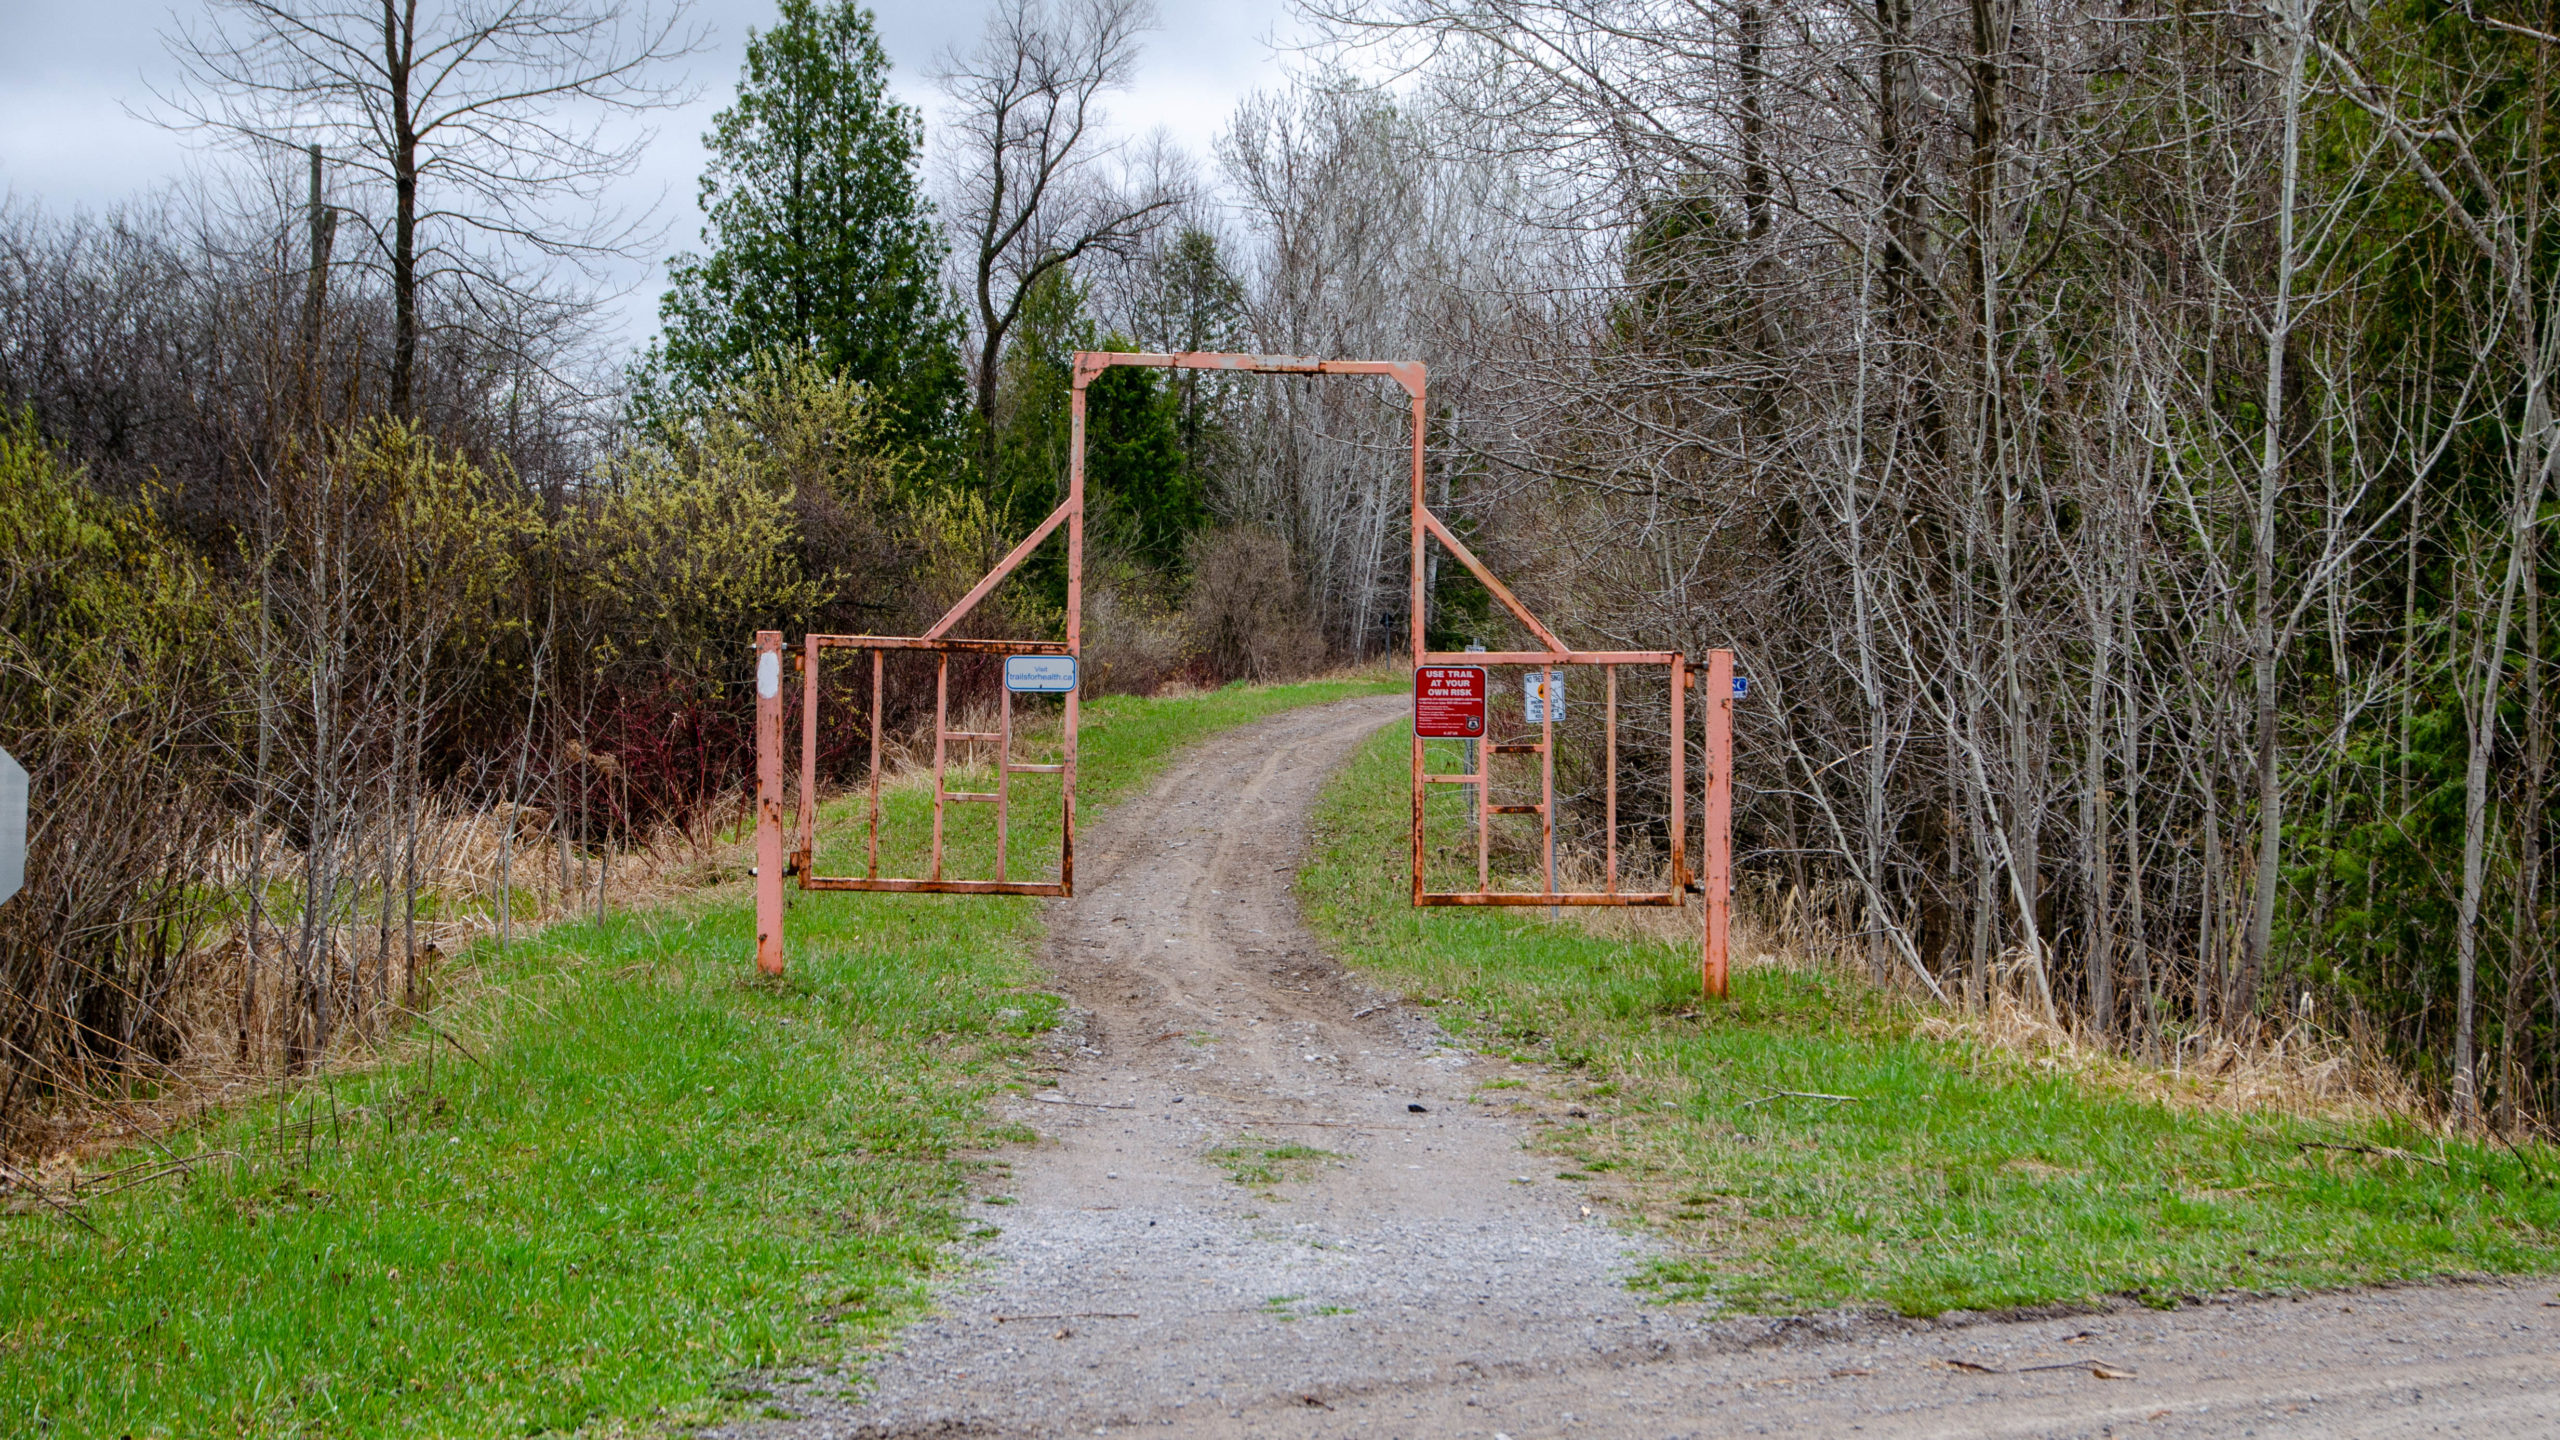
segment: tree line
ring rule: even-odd
[[[1436,175],[1459,196],[1471,264],[1425,280],[1439,361],[1467,387],[1442,449],[1454,506],[1548,617],[1610,641],[1736,646],[1756,686],[1741,718],[1744,868],[1780,908],[1836,916],[1846,952],[1877,979],[1977,1004],[2003,989],[2056,1020],[2153,1054],[2310,1023],[2397,1056],[2460,1118],[2544,1124],[2560,1074],[2560,981],[2552,935],[2553,635],[2542,606],[2550,564],[2554,256],[2545,154],[2558,27],[2542,12],[2487,5],[2088,6],[2076,0],[1381,1],[1322,6],[1340,60],[1413,76],[1401,96],[1334,100],[1410,133],[1385,168]]]
[[[2003,994],[2090,1036],[2163,1058],[2312,1025],[2395,1056],[2459,1118],[2542,1125],[2560,1069],[2560,966],[2553,961],[2549,558],[2553,264],[2541,174],[2555,22],[2497,6],[2090,7],[2077,0],[1325,0],[1288,82],[1241,105],[1210,158],[1122,138],[1107,120],[1152,22],[1137,0],[1004,0],[978,43],[939,58],[934,115],[898,102],[871,17],[848,2],[784,0],[707,138],[700,243],[670,259],[659,334],[635,356],[598,339],[600,267],[651,242],[595,202],[640,143],[594,117],[665,105],[696,37],[681,16],[593,0],[439,9],[406,32],[313,0],[235,0],[174,41],[188,84],[163,110],[234,148],[198,189],[93,218],[0,211],[0,400],[8,404],[5,737],[53,796],[24,899],[0,915],[2,1111],[23,1128],[47,1096],[137,1083],[222,1050],[242,1065],[306,1066],[420,1003],[423,873],[476,844],[501,909],[594,895],[615,844],[714,821],[743,779],[747,633],[918,629],[1061,497],[1074,349],[1224,349],[1426,361],[1430,499],[1556,629],[1586,646],[1737,648],[1754,683],[1739,722],[1742,880],[1770,923],[1831,945],[1878,982],[1977,1006]],[[1112,369],[1091,388],[1088,674],[1107,687],[1284,675],[1404,643],[1405,410],[1352,383]],[[1619,808],[1628,854],[1667,839],[1658,763],[1676,740],[1636,704]],[[1435,559],[1427,640],[1517,642],[1481,586]],[[1065,577],[1043,560],[995,597],[997,633],[1051,633]],[[1583,761],[1564,768],[1566,846],[1600,848],[1600,781]]]

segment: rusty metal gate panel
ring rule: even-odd
[[[1543,668],[1600,667],[1606,675],[1606,712],[1608,847],[1605,888],[1597,891],[1558,890],[1551,844],[1545,844],[1544,882],[1538,891],[1496,891],[1489,884],[1490,817],[1499,814],[1537,814],[1542,840],[1552,839],[1554,823],[1554,704],[1544,706],[1540,740],[1529,745],[1481,743],[1473,773],[1432,775],[1426,771],[1425,739],[1417,725],[1412,744],[1412,895],[1415,906],[1683,906],[1687,885],[1684,697],[1690,684],[1684,656],[1678,651],[1578,651],[1564,644],[1441,522],[1424,501],[1420,441],[1417,433],[1412,491],[1411,590],[1410,632],[1414,667],[1500,665]],[[1663,666],[1669,677],[1669,888],[1629,893],[1618,888],[1616,846],[1617,770],[1617,670],[1623,666]],[[1545,649],[1528,651],[1435,653],[1426,650],[1426,540],[1438,540]],[[1425,885],[1425,796],[1430,783],[1473,785],[1477,790],[1478,884],[1473,890],[1431,891]],[[1539,756],[1540,801],[1533,805],[1500,805],[1492,799],[1493,758],[1506,753]]]
[[[1479,743],[1472,773],[1429,772],[1425,766],[1424,738],[1417,729],[1413,743],[1412,902],[1418,906],[1555,906],[1680,907],[1687,882],[1682,744],[1673,744],[1670,764],[1669,889],[1625,892],[1618,885],[1617,824],[1617,769],[1618,671],[1625,666],[1663,666],[1669,678],[1670,735],[1682,736],[1687,670],[1679,652],[1612,651],[1564,652],[1423,652],[1421,666],[1525,666],[1553,671],[1592,666],[1604,673],[1605,814],[1606,848],[1601,891],[1558,890],[1554,862],[1555,705],[1545,706],[1537,741],[1505,744],[1488,737]],[[1424,810],[1430,784],[1467,785],[1476,789],[1477,886],[1471,890],[1433,891],[1426,888]],[[1492,817],[1505,814],[1538,815],[1543,861],[1543,888],[1533,891],[1502,891],[1491,888],[1490,851]],[[1500,804],[1493,799],[1495,756],[1536,756],[1540,800],[1533,804]]]
[[[951,654],[1072,655],[1069,646],[1057,642],[958,640],[918,637],[812,635],[805,637],[802,754],[797,846],[787,866],[803,890],[1068,896],[1073,893],[1074,692],[1067,692],[1069,709],[1061,764],[1018,764],[1013,760],[1012,689],[999,683],[999,729],[990,733],[950,729],[949,667]],[[869,652],[871,660],[871,730],[866,816],[866,870],[862,876],[820,876],[814,871],[817,703],[823,652],[837,648]],[[881,732],[885,651],[922,650],[936,654],[935,740],[929,873],[921,877],[885,877],[880,874]],[[1012,776],[1053,773],[1062,777],[1061,845],[1058,878],[1053,881],[1020,881],[1008,875]],[[944,830],[948,806],[961,803],[991,803],[996,815],[996,852],[992,879],[952,879],[944,876]],[[994,743],[996,789],[990,792],[951,791],[945,784],[951,743]]]

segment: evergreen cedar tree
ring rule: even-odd
[[[1208,518],[1199,455],[1217,439],[1212,424],[1200,426],[1200,452],[1183,444],[1181,393],[1153,368],[1112,367],[1088,385],[1085,466],[1089,536],[1106,557],[1127,560],[1166,578],[1181,574],[1191,539]],[[1070,438],[1069,405],[1073,351],[1138,349],[1122,334],[1101,334],[1085,307],[1086,289],[1060,266],[1033,280],[1008,345],[1000,378],[992,500],[1011,531],[1027,531],[1064,498]],[[1025,574],[1053,603],[1064,603],[1064,563],[1052,547],[1026,561]]]
[[[848,3],[782,0],[777,26],[751,35],[737,100],[715,119],[700,195],[707,255],[676,257],[661,312],[664,335],[638,376],[643,410],[680,409],[720,393],[749,375],[760,356],[805,353],[825,371],[862,381],[879,399],[887,440],[942,448],[962,423],[965,385],[958,353],[959,321],[940,284],[945,242],[918,182],[921,119],[887,94],[888,61],[870,12]],[[1093,387],[1088,472],[1099,537],[1158,572],[1174,572],[1204,514],[1198,482],[1177,435],[1175,398],[1153,373],[1114,370]],[[1015,527],[1036,523],[1063,490],[1064,386],[1020,385],[1015,428],[1056,429],[1055,443],[1014,443],[1008,467],[1041,473],[989,478]],[[1069,350],[1098,344],[1081,313],[1071,313],[1050,325],[1061,380]],[[1081,294],[1051,297],[1080,312]],[[1063,595],[1063,572],[1042,578]]]
[[[780,24],[750,36],[739,92],[705,139],[713,155],[699,185],[708,254],[676,256],[661,311],[663,339],[644,363],[639,377],[644,409],[701,399],[744,377],[760,355],[805,352],[827,370],[864,382],[878,396],[893,439],[924,443],[949,437],[965,390],[958,353],[959,325],[939,280],[946,245],[918,183],[921,118],[887,94],[888,61],[870,13],[849,3],[780,0]]]

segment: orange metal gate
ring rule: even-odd
[[[1577,651],[1561,643],[1424,504],[1426,371],[1420,362],[1348,361],[1243,354],[1078,352],[1073,361],[1068,497],[923,636],[808,635],[799,658],[801,740],[795,842],[786,856],[782,774],[781,633],[759,631],[757,686],[757,961],[768,974],[784,969],[784,880],[796,877],[802,889],[1072,896],[1079,686],[1065,690],[1062,763],[1018,766],[1012,760],[1011,689],[1001,690],[999,730],[990,734],[950,730],[951,655],[1061,656],[1080,664],[1086,400],[1089,383],[1111,366],[1297,375],[1366,375],[1390,378],[1405,391],[1410,405],[1411,563],[1410,641],[1417,675],[1427,666],[1600,667],[1606,675],[1609,851],[1602,891],[1559,891],[1550,846],[1541,890],[1525,892],[1491,890],[1488,857],[1491,814],[1536,813],[1542,837],[1552,838],[1554,822],[1554,707],[1533,744],[1482,744],[1473,773],[1428,775],[1419,727],[1412,742],[1413,900],[1416,905],[1682,905],[1687,887],[1684,697],[1696,678],[1677,651]],[[1670,889],[1627,893],[1617,885],[1616,824],[1617,672],[1621,666],[1665,666],[1670,680]],[[928,874],[911,878],[879,874],[881,708],[885,655],[903,649],[937,654],[933,827]],[[818,697],[825,650],[869,651],[872,673],[867,865],[860,877],[814,874]],[[1731,653],[1712,651],[1707,682],[1705,854],[1702,978],[1710,994],[1725,993],[1729,877]],[[1545,648],[1531,651],[1434,655],[1425,650],[1427,539],[1437,539]],[[949,632],[1062,525],[1066,531],[1067,597],[1064,642],[953,638]],[[1425,791],[1433,783],[1475,785],[1478,798],[1478,884],[1474,890],[1430,891],[1424,886]],[[1060,861],[1054,880],[1020,880],[1006,873],[1011,777],[1027,773],[1059,773],[1062,790]],[[992,803],[998,816],[995,874],[959,880],[944,874],[943,830],[947,805]],[[998,746],[994,792],[951,792],[944,786],[947,748],[954,741]],[[1540,798],[1536,805],[1506,806],[1492,802],[1494,756],[1531,753],[1539,756]]]

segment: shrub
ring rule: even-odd
[[[1320,668],[1328,658],[1323,641],[1310,616],[1305,593],[1286,542],[1268,531],[1251,527],[1235,527],[1203,533],[1192,544],[1188,613],[1190,643],[1215,679],[1266,682],[1299,677]]]
[[[39,441],[28,418],[0,419],[0,740],[29,772],[30,808],[25,889],[0,910],[0,1149],[24,1142],[39,1097],[145,1071],[172,1058],[182,1042],[172,1006],[194,991],[193,944],[212,916],[208,895],[197,882],[219,837],[211,759],[225,748],[220,608],[205,574],[147,508],[99,497]]]
[[[1181,672],[1188,657],[1181,617],[1125,578],[1105,574],[1089,587],[1083,605],[1083,690],[1092,695],[1119,693],[1146,696]]]

